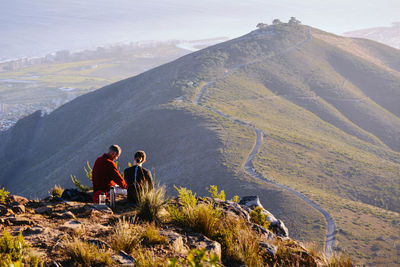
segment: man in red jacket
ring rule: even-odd
[[[103,193],[108,194],[111,187],[117,184],[122,188],[127,189],[127,185],[124,179],[120,174],[116,165],[115,160],[120,156],[121,152],[121,148],[117,145],[111,145],[108,152],[97,158],[92,169],[93,197],[93,202],[98,204],[99,200],[99,195]]]

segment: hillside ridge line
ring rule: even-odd
[[[244,169],[250,176],[267,182],[292,193],[306,202],[321,213],[324,217],[327,223],[327,232],[325,244],[325,254],[329,256],[332,255],[336,232],[336,226],[330,214],[324,209],[316,203],[301,193],[289,187],[277,183],[264,177],[255,171],[252,162],[262,143],[263,139],[263,132],[251,124],[232,117],[217,110],[208,107],[204,107],[235,123],[250,128],[256,132],[256,140],[252,149],[244,165]],[[237,65],[227,70],[221,77],[208,81],[200,90],[198,94],[193,101],[193,105],[201,106],[201,100],[207,88],[208,88],[218,80],[222,80],[230,73],[234,70],[247,65],[265,60],[265,57],[263,59]],[[277,54],[266,57],[268,58],[284,54],[301,47],[311,39],[310,31],[307,25],[305,33],[306,39]]]

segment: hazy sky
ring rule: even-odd
[[[0,0],[0,59],[25,55],[32,56],[62,49],[76,49],[112,43],[146,40],[189,39],[198,39],[223,36],[230,37],[236,37],[253,30],[258,22],[270,23],[273,18],[279,18],[283,21],[287,21],[291,16],[295,16],[305,24],[338,34],[348,31],[364,28],[380,26],[389,26],[391,22],[400,21],[400,0],[302,0],[279,0],[274,1],[264,0],[143,0]]]

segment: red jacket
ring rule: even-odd
[[[100,191],[108,192],[112,186],[117,184],[121,187],[125,189],[128,187],[122,176],[120,175],[115,162],[108,158],[107,154],[103,154],[103,155],[97,158],[92,169],[93,192]]]

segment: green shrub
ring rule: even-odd
[[[21,231],[18,236],[15,238],[5,230],[4,229],[3,235],[0,240],[0,253],[3,255],[8,255],[10,256],[12,261],[16,261],[21,260],[23,255],[26,251],[28,247],[28,246],[25,242],[22,235]]]
[[[8,190],[7,192],[3,187],[1,190],[0,188],[0,204],[4,204],[9,194]]]
[[[178,195],[179,199],[183,204],[185,206],[192,207],[196,206],[197,202],[196,193],[193,194],[193,192],[183,187],[177,188],[179,187],[174,186],[174,188],[178,191]]]
[[[202,250],[191,250],[186,259],[187,260],[179,260],[176,258],[171,258],[167,260],[167,266],[170,267],[179,267],[184,266],[197,267],[201,267],[205,266],[210,267],[217,267],[222,266],[219,262],[220,260],[218,256],[213,253],[208,254],[205,249],[200,249]]]
[[[228,266],[238,264],[245,264],[249,266],[263,266],[263,260],[259,252],[259,242],[257,234],[253,231],[244,219],[240,217],[238,218],[231,216],[222,216],[221,211],[218,207],[214,207],[213,203],[206,204],[202,203],[196,205],[197,199],[193,193],[185,188],[177,188],[182,205],[180,206],[170,205],[168,208],[171,218],[171,222],[176,225],[183,227],[188,227],[197,232],[202,234],[211,239],[220,242],[222,249],[222,261]],[[175,262],[177,265],[179,262]]]
[[[209,191],[208,191],[211,195],[211,197],[222,200],[223,201],[225,201],[225,194],[224,190],[221,190],[218,194],[218,189],[216,185],[211,185]]]
[[[241,202],[240,201],[240,197],[237,195],[235,195],[230,201],[237,203]]]
[[[262,213],[263,209],[260,207],[255,207],[250,213],[250,218],[252,222],[262,226],[267,229],[269,228],[270,223],[267,218],[268,218],[268,215]]]
[[[70,176],[72,181],[78,190],[82,192],[87,192],[91,190],[92,188],[93,187],[89,187],[82,184],[81,183],[76,177],[77,176],[75,176],[71,174]]]
[[[43,262],[41,260],[41,254],[38,253],[30,249],[29,245],[25,243],[21,231],[19,235],[15,238],[4,229],[3,235],[0,239],[0,267],[19,266],[43,266]]]
[[[187,190],[186,188],[178,188],[174,187],[179,191],[179,199],[181,200],[182,206],[178,207],[174,205],[171,205],[167,208],[170,215],[171,222],[178,226],[191,228],[195,231],[205,235],[209,237],[213,235],[216,226],[219,218],[221,216],[221,212],[219,208],[215,208],[212,203],[208,204],[203,203],[197,204],[196,194],[193,194],[191,190]]]

